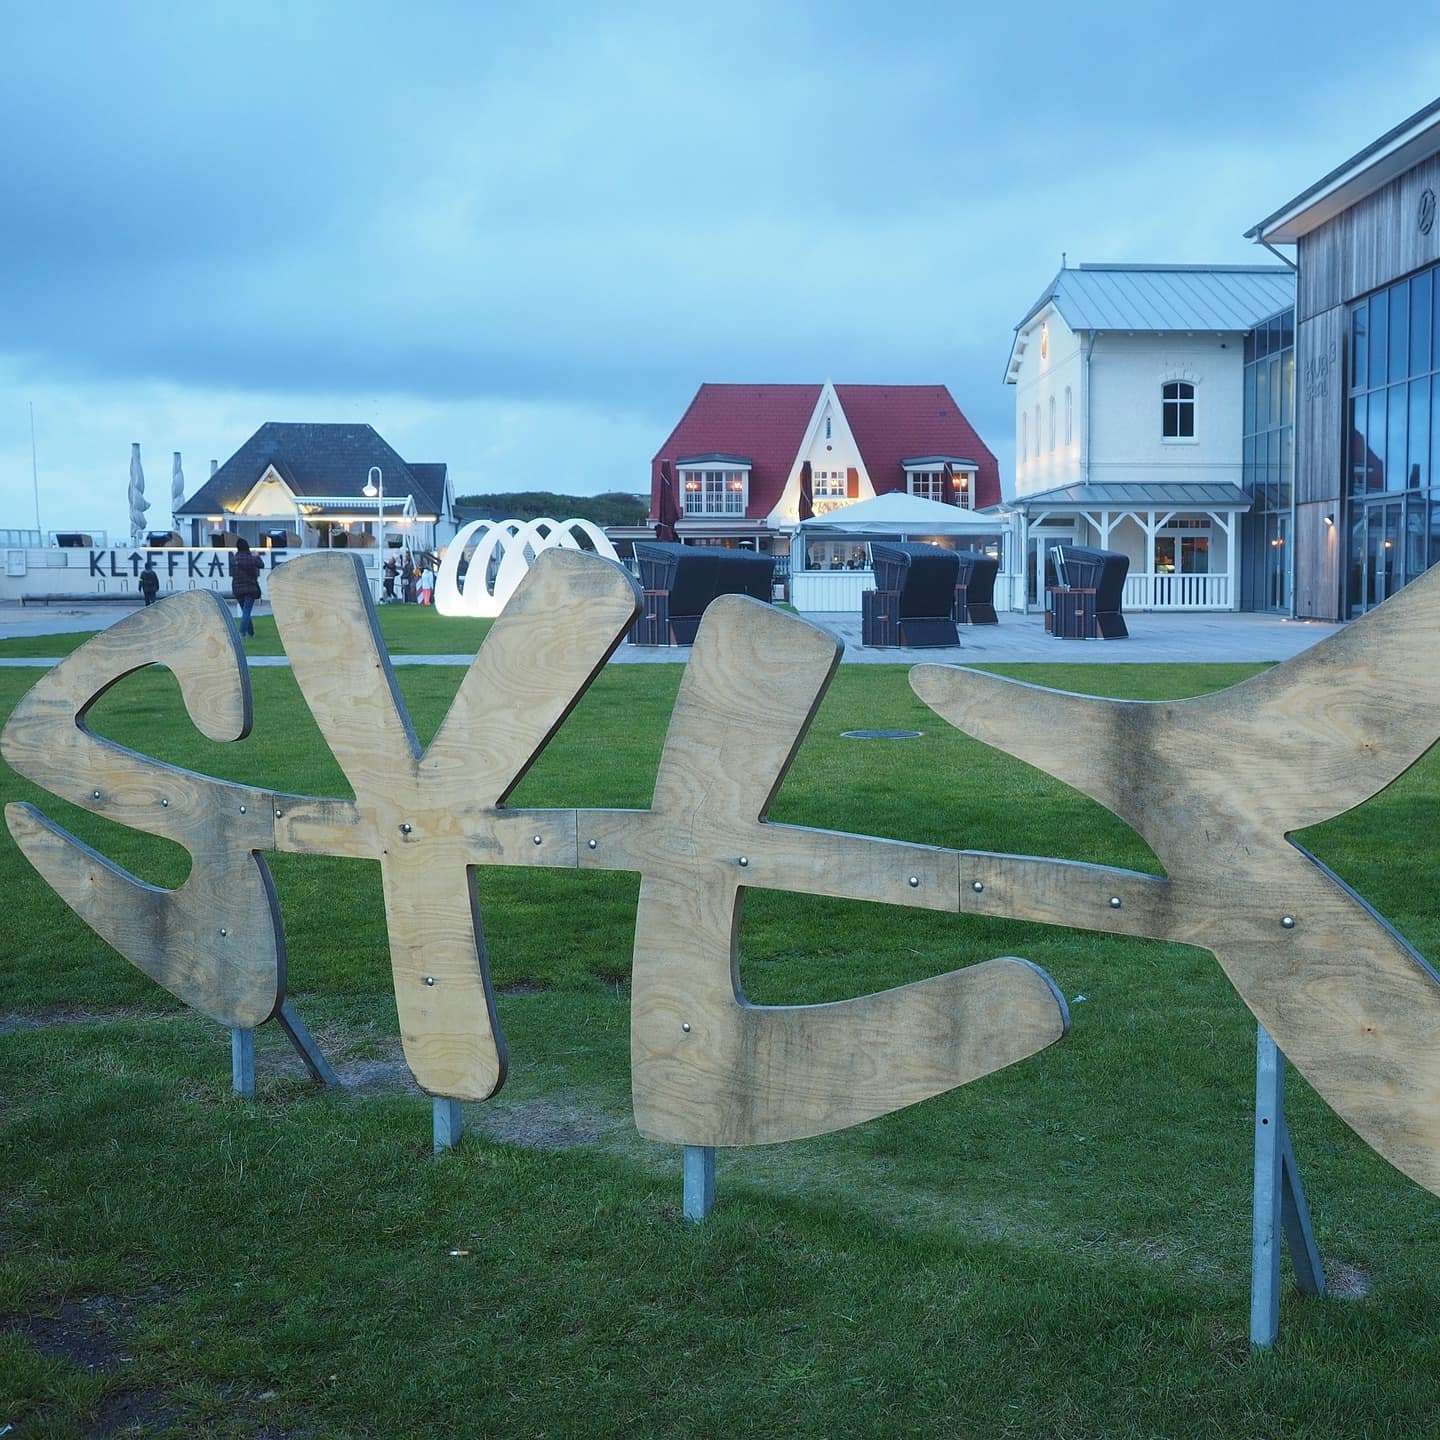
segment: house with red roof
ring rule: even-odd
[[[800,521],[888,493],[900,492],[973,510],[999,504],[1001,496],[997,462],[944,385],[838,385],[824,384],[702,384],[685,412],[652,460],[650,524],[675,516],[677,537],[686,543],[739,544],[765,552],[788,553],[791,535]]]

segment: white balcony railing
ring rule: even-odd
[[[1225,574],[1164,574],[1136,573],[1132,571],[1127,577],[1124,590],[1123,605],[1126,610],[1230,610],[1232,603],[1231,577]]]

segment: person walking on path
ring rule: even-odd
[[[255,635],[252,613],[253,605],[261,596],[259,574],[264,565],[259,555],[253,553],[247,540],[239,538],[236,543],[236,552],[232,561],[232,596],[240,605],[240,633],[242,637]]]
[[[154,566],[154,558],[148,558],[140,575],[138,587],[147,607],[154,603],[159,591],[159,578]]]

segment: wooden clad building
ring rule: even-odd
[[[1266,246],[1295,245],[1298,268],[1295,349],[1294,613],[1299,617],[1340,620],[1370,609],[1440,559],[1440,226],[1435,223],[1440,188],[1440,104],[1438,99],[1384,135],[1247,232]]]

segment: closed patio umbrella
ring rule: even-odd
[[[132,446],[129,487],[128,491],[130,527],[132,543],[138,544],[145,531],[145,513],[150,507],[144,496],[145,481],[140,455],[140,444],[135,442]]]
[[[811,463],[807,460],[802,465],[800,475],[800,482],[798,516],[802,522],[813,518],[813,483]]]
[[[172,508],[172,522],[178,530],[178,521],[174,518],[184,502],[185,494],[185,485],[182,467],[181,452],[173,452],[171,510]]]
[[[953,481],[953,465],[947,461],[942,468],[942,499],[946,504],[954,505],[958,503]]]
[[[679,540],[676,526],[681,516],[681,510],[675,491],[674,483],[669,460],[662,460],[660,470],[660,490],[658,511],[657,540],[673,543]]]

